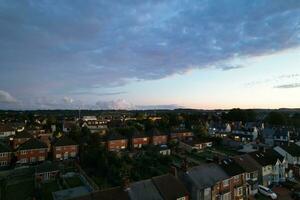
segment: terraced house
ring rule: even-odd
[[[12,151],[8,145],[4,143],[0,142],[0,167],[2,167],[9,166],[11,162]]]
[[[26,131],[21,131],[23,132],[18,132],[13,136],[10,138],[10,140],[12,143],[13,149],[17,149],[19,146],[32,138],[31,134]]]
[[[128,139],[123,136],[115,131],[112,131],[107,137],[107,147],[108,151],[118,151],[122,150],[127,149],[128,145]]]
[[[47,145],[40,141],[32,138],[19,146],[19,147],[17,150],[16,154],[18,161],[18,163],[32,163],[44,161],[47,157]]]
[[[63,136],[59,138],[54,143],[52,146],[53,156],[53,160],[65,160],[70,158],[74,158],[77,156],[78,152],[78,145],[72,140],[66,136]]]
[[[168,136],[167,133],[162,132],[155,128],[148,131],[148,135],[152,136],[151,137],[151,143],[154,145],[162,145],[167,144],[168,140]]]
[[[150,138],[148,136],[141,132],[136,130],[133,130],[131,141],[131,147],[134,148],[142,148],[144,146],[148,145],[150,142]]]

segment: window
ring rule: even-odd
[[[225,187],[229,186],[229,179],[223,181],[223,186]]]
[[[30,160],[30,162],[36,162],[36,157],[31,157]]]
[[[238,189],[238,196],[242,196],[243,194],[243,188],[241,187],[239,188]]]
[[[71,154],[71,157],[75,157],[76,155],[76,153],[74,152],[69,153]]]
[[[147,141],[147,138],[143,138],[143,141]]]
[[[23,155],[27,154],[27,151],[26,150],[22,150],[20,151],[21,155]]]
[[[235,177],[234,175],[234,180],[235,182],[239,181],[240,177],[241,176],[237,175]]]
[[[61,150],[61,147],[56,147],[56,150],[59,151]]]
[[[229,192],[230,193],[223,194],[221,198],[223,200],[231,200],[231,193]]]
[[[1,161],[0,164],[0,166],[5,166],[9,163],[6,161]]]
[[[61,154],[56,154],[56,158],[60,159],[61,158]]]
[[[7,157],[8,155],[8,153],[0,153],[0,157]]]
[[[44,161],[45,159],[45,157],[43,156],[39,156],[38,160],[40,161]]]

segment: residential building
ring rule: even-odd
[[[186,140],[184,140],[179,142],[179,146],[189,152],[194,151],[192,150],[199,151],[203,151],[204,149],[212,147],[212,141],[208,139],[204,138],[202,139],[190,138]]]
[[[191,199],[198,200],[215,200],[219,195],[221,182],[225,180],[229,180],[230,178],[221,167],[214,163],[209,163],[211,164],[204,164],[194,167],[190,169],[182,176],[182,180],[185,184],[190,194]],[[230,199],[230,195],[228,195],[228,199]]]
[[[260,151],[254,152],[248,154],[261,166],[261,170],[259,173],[259,183],[267,187],[272,184],[279,184],[280,182],[284,182],[286,179],[286,175],[291,173],[288,170],[287,172],[288,166],[286,159],[278,153],[272,149],[268,149],[270,150]]]
[[[24,164],[25,163],[30,163],[41,162],[45,160],[47,156],[47,145],[44,143],[36,139],[32,138],[19,146],[16,153],[18,163]]]
[[[73,127],[76,127],[77,123],[76,125],[76,121],[66,121],[66,119],[63,123],[63,132],[66,132],[67,133],[71,131]]]
[[[106,141],[108,151],[118,151],[122,150],[127,149],[128,145],[128,139],[123,136],[117,132],[116,131],[112,131],[107,137],[107,143]]]
[[[74,158],[77,156],[79,149],[78,150],[78,145],[72,140],[66,136],[62,136],[56,140],[52,146],[53,156],[53,160],[65,160],[70,158]]]
[[[176,131],[172,131],[170,134],[170,139],[176,141],[186,140],[187,139],[194,136],[194,135],[191,131],[185,130],[174,130]]]
[[[278,146],[274,147],[274,150],[284,157],[289,165],[289,169],[291,169],[296,177],[300,177],[300,146],[296,145],[298,144],[291,143],[290,144],[283,146]],[[289,177],[292,175],[290,174],[287,176]]]
[[[155,128],[148,131],[148,135],[151,136],[151,143],[154,145],[162,145],[167,144],[168,140],[168,135],[166,133],[162,132]]]
[[[277,128],[275,131],[273,138],[274,136],[274,145],[287,145],[290,141],[290,131],[288,129],[284,128]]]
[[[219,163],[219,165],[230,178],[222,181],[218,184],[220,185],[215,186],[214,189],[218,195],[216,196],[221,198],[222,199],[242,200],[247,198],[246,188],[245,175],[245,170],[232,159],[228,158],[223,160]]]
[[[15,135],[15,130],[13,128],[6,124],[0,124],[0,139],[3,138],[9,137],[10,136]]]
[[[0,167],[2,167],[9,166],[11,162],[12,155],[12,151],[8,145],[2,142],[0,142]]]
[[[150,142],[150,137],[147,136],[141,132],[135,129],[133,129],[131,135],[132,135],[131,138],[131,148],[135,148],[134,149],[138,148],[142,148],[144,146],[148,145]]]
[[[241,155],[233,157],[233,159],[236,163],[242,167],[245,172],[245,173],[246,189],[245,187],[246,196],[252,195],[253,196],[258,193],[258,178],[260,169],[260,165],[249,155],[247,154],[243,154],[245,155]]]
[[[14,135],[11,138],[10,136],[10,141],[12,144],[13,149],[17,149],[19,146],[27,141],[32,138],[32,136],[29,132],[25,131],[21,131],[23,132],[18,132]]]
[[[60,171],[58,167],[55,163],[49,162],[45,162],[41,164],[37,166],[36,165],[35,172],[35,180],[38,182],[44,182],[54,180],[57,178],[58,178]]]

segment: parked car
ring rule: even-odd
[[[270,189],[261,185],[259,185],[258,188],[259,192],[264,195],[271,198],[272,199],[277,199],[277,194]]]

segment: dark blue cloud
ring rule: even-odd
[[[271,53],[298,46],[300,42],[300,0],[238,0],[221,0],[217,1],[205,0],[139,1],[127,0],[119,1],[80,0],[64,1],[47,0],[29,1],[6,0],[0,2],[0,69],[1,89],[9,92],[18,98],[27,98],[31,96],[56,95],[63,95],[79,88],[87,91],[92,87],[106,88],[122,85],[131,80],[144,80],[159,79],[175,73],[182,73],[192,68],[202,68],[209,67],[232,58],[243,56],[253,56]],[[224,64],[222,70],[228,70],[228,66]]]

